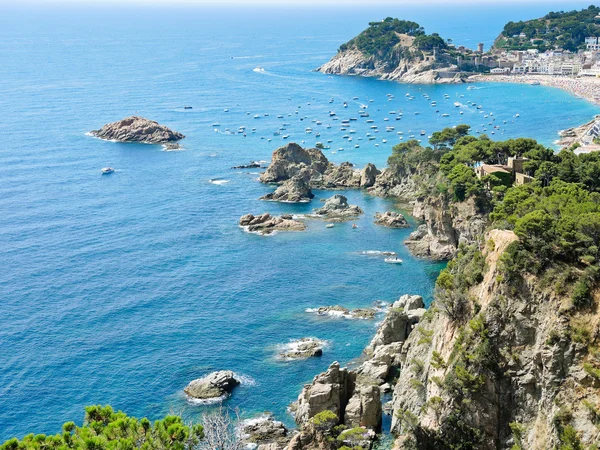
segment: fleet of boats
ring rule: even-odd
[[[438,122],[432,124],[433,130],[423,130],[405,133],[396,129],[401,124],[405,114],[421,115],[421,110],[416,109],[412,104],[418,105],[419,99],[408,91],[402,99],[396,99],[393,93],[386,94],[385,99],[396,107],[385,112],[375,98],[366,98],[361,104],[357,95],[350,100],[338,100],[334,97],[329,98],[328,103],[343,108],[343,114],[338,115],[333,109],[329,109],[325,118],[312,118],[301,114],[311,102],[296,107],[292,112],[276,115],[277,119],[294,118],[289,122],[281,124],[278,130],[272,132],[272,137],[264,136],[260,137],[270,142],[274,139],[288,140],[303,128],[304,132],[296,138],[299,144],[313,145],[312,138],[318,139],[328,135],[340,139],[337,133],[341,132],[341,139],[350,145],[332,151],[331,146],[318,142],[320,150],[330,150],[332,154],[349,149],[361,149],[360,141],[366,141],[377,148],[380,144],[393,145],[402,141],[406,138],[419,140],[432,138],[432,132],[454,124],[447,119],[455,119],[454,125],[461,123],[472,124],[474,134],[490,134],[503,133],[508,121],[497,123],[493,112],[484,112],[483,106],[472,100],[462,100],[466,95],[459,92],[454,95],[454,100],[448,93],[444,93],[437,100],[427,93],[420,94],[427,106],[433,108],[438,118]],[[258,128],[254,127],[249,130],[243,124],[238,130],[227,128],[223,131],[220,123],[216,122],[211,125],[218,132],[224,134],[240,134],[244,136],[259,133]],[[257,113],[245,112],[250,118],[259,119],[270,116],[268,113]],[[299,130],[290,123],[311,121],[311,125],[303,127]],[[470,84],[465,90],[472,91],[481,88]],[[479,117],[484,118],[486,122],[473,126]],[[383,136],[388,133],[397,135],[393,140]],[[380,127],[373,117],[384,122],[385,127]],[[466,120],[461,117],[466,114],[473,116]],[[389,125],[392,118],[396,121],[396,126]],[[355,116],[349,111],[356,107]],[[519,118],[520,114],[514,114],[513,119]],[[333,139],[327,139],[328,144],[332,143]],[[360,125],[367,124],[366,129]],[[272,120],[264,123],[271,124]],[[223,111],[228,112],[227,108]]]

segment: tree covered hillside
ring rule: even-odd
[[[341,46],[339,50],[342,52],[354,48],[358,49],[366,56],[371,56],[379,60],[398,60],[403,57],[410,57],[409,46],[418,51],[431,51],[435,48],[443,49],[447,47],[445,41],[436,33],[427,35],[422,27],[417,23],[389,17],[382,21],[369,23],[369,27],[357,36]],[[407,37],[411,39],[402,41]]]
[[[516,50],[522,50],[530,48],[538,48],[542,51],[546,49],[559,48],[571,51],[575,51],[581,48],[585,48],[585,38],[600,36],[600,19],[595,19],[600,13],[600,7],[592,6],[580,11],[558,12],[551,12],[541,18],[532,20],[506,23],[501,35],[497,41],[496,46]]]

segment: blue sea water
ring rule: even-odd
[[[311,71],[334,54],[338,46],[362,30],[368,22],[392,15],[413,20],[461,45],[491,44],[505,21],[539,16],[548,10],[587,6],[570,3],[561,5],[459,6],[319,9],[151,7],[137,8],[40,7],[32,10],[3,7],[0,16],[0,250],[0,441],[31,432],[55,433],[66,420],[82,421],[84,404],[110,404],[133,415],[155,419],[171,411],[196,419],[206,408],[187,404],[181,390],[189,381],[216,369],[232,369],[247,379],[226,403],[248,415],[268,410],[289,423],[286,407],[296,398],[302,386],[336,359],[345,365],[358,357],[375,330],[375,322],[325,319],[305,314],[305,308],[336,304],[363,308],[378,300],[392,301],[403,293],[420,293],[430,302],[433,284],[441,265],[414,259],[401,244],[411,230],[389,230],[372,224],[373,213],[396,207],[392,202],[353,191],[343,193],[366,211],[354,231],[349,223],[325,230],[323,222],[310,222],[308,231],[264,237],[244,233],[236,224],[243,213],[306,213],[335,192],[317,192],[311,205],[265,203],[257,199],[274,188],[257,183],[258,170],[230,170],[233,165],[269,159],[272,151],[287,141],[273,135],[285,122],[289,140],[309,145],[333,140],[325,154],[333,161],[383,166],[400,132],[419,135],[463,122],[480,129],[490,122],[472,106],[455,109],[453,102],[475,102],[503,128],[493,138],[529,136],[551,146],[558,130],[583,123],[599,108],[553,88],[488,83],[468,91],[465,86],[409,86],[376,80],[322,75]],[[186,134],[182,151],[165,153],[160,146],[112,143],[92,138],[85,132],[132,114],[147,116]],[[323,358],[283,363],[275,358],[279,345],[309,335],[328,341]],[[377,134],[364,119],[352,122],[354,146],[347,143],[339,126],[327,113],[333,108],[341,119],[356,117],[360,104],[366,104]],[[381,258],[360,254],[369,250],[395,250],[406,262],[401,266],[384,264]],[[439,114],[421,97],[425,92],[438,102]],[[101,176],[99,169],[110,165],[117,169],[111,176]],[[246,136],[225,134],[246,125]],[[391,111],[403,111],[403,120],[395,120]]]

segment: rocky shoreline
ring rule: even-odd
[[[134,142],[150,144],[167,144],[167,150],[175,150],[180,148],[175,142],[184,138],[183,134],[172,130],[167,127],[156,122],[139,116],[132,116],[115,122],[104,125],[101,129],[91,131],[90,134],[101,139],[122,142]]]

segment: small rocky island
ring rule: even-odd
[[[284,360],[291,360],[306,359],[312,357],[321,356],[323,353],[323,348],[324,342],[315,338],[308,337],[292,341],[282,347],[278,357]]]
[[[195,380],[191,381],[186,387],[184,391],[189,397],[200,400],[205,400],[218,399],[232,392],[232,391],[240,382],[232,371],[217,371]]]
[[[285,214],[280,216],[271,216],[268,212],[260,215],[255,216],[251,214],[244,215],[240,219],[239,225],[247,231],[253,233],[264,235],[268,235],[277,231],[305,231],[306,225],[301,221],[294,219],[292,215]]]
[[[349,205],[346,197],[337,193],[336,195],[326,200],[324,206],[314,210],[314,216],[335,221],[342,221],[354,219],[363,214],[363,210],[357,205]]]
[[[134,142],[152,144],[163,144],[175,142],[184,138],[183,134],[172,130],[167,127],[156,122],[139,116],[132,116],[122,120],[104,125],[101,129],[91,131],[92,135],[105,140],[112,140],[120,142]]]
[[[382,213],[377,212],[375,215],[375,224],[391,228],[409,228],[410,226],[403,215],[399,213],[391,211],[386,211],[388,212]]]

